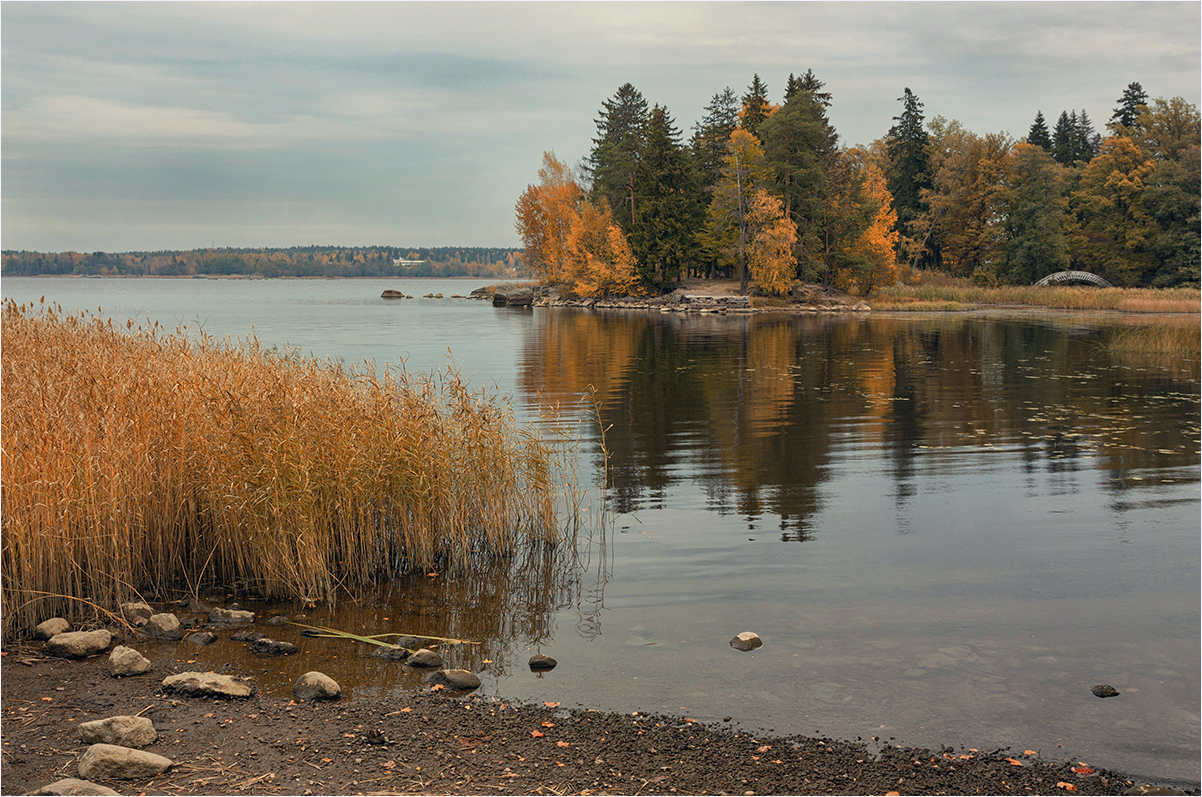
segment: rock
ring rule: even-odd
[[[119,645],[113,649],[110,655],[108,668],[111,676],[120,677],[144,674],[153,668],[151,661],[136,650],[128,647]]]
[[[184,640],[202,646],[211,644],[217,640],[216,634],[208,631],[202,631],[189,634]]]
[[[254,622],[254,612],[237,609],[225,609],[217,608],[210,611],[209,615],[210,621],[217,624],[233,626],[244,625],[248,625]]]
[[[372,654],[375,657],[403,661],[407,659],[410,654],[409,650],[403,647],[395,645],[377,647]]]
[[[1091,687],[1090,691],[1096,696],[1100,698],[1105,698],[1117,696],[1121,694],[1112,686],[1108,684],[1100,684]]]
[[[281,641],[277,641],[266,637],[262,637],[251,642],[249,647],[253,652],[271,655],[291,655],[297,653],[297,647],[292,643]]]
[[[145,717],[119,715],[100,720],[91,721],[80,724],[78,729],[81,740],[86,744],[100,743],[133,748],[142,748],[154,742],[157,738],[157,733],[151,720]]]
[[[143,602],[137,602],[135,603],[125,603],[120,605],[119,612],[124,620],[132,625],[140,625],[146,622],[155,613],[152,607]]]
[[[68,621],[60,617],[46,619],[35,628],[34,637],[41,640],[47,640],[59,634],[69,631],[70,625]]]
[[[532,304],[534,296],[533,289],[527,286],[500,286],[493,295],[492,302],[494,307],[527,307]]]
[[[93,744],[80,758],[78,767],[80,775],[87,779],[132,779],[143,780],[151,778],[173,766],[173,762],[169,759],[153,753],[110,744]]]
[[[449,689],[457,691],[469,691],[477,689],[481,684],[480,679],[472,672],[460,669],[451,669],[449,670],[438,670],[427,675],[424,679],[425,683],[433,685],[441,685]]]
[[[65,778],[42,787],[30,793],[34,795],[119,795],[119,793],[107,787],[88,781],[75,778]]]
[[[301,676],[294,684],[293,692],[296,697],[303,700],[329,700],[338,699],[341,695],[341,687],[335,680],[324,674],[316,671],[310,671]]]
[[[386,289],[381,293],[381,298],[388,299],[400,299],[404,298],[403,292],[393,289]]]
[[[51,655],[69,659],[82,659],[101,652],[108,648],[112,641],[112,635],[108,630],[101,629],[93,631],[64,632],[56,635],[46,642],[46,652]]]
[[[178,640],[182,638],[182,629],[178,618],[172,613],[161,613],[153,615],[148,619],[143,627],[143,632],[148,638],[166,640]]]
[[[245,698],[251,695],[251,687],[231,676],[191,671],[167,676],[161,684],[166,691],[177,692],[190,696],[207,696],[231,698]]]
[[[247,641],[252,642],[264,638],[263,634],[257,631],[249,630],[245,630],[231,634],[230,639],[233,641]]]
[[[871,307],[864,301],[860,301],[853,305],[852,305],[850,309],[855,312],[863,312],[870,311]]]
[[[281,615],[276,615],[267,620],[267,625],[276,626],[285,624],[291,621],[289,617]]]
[[[395,639],[393,645],[407,649],[411,652],[425,646],[425,640],[421,638],[410,636],[403,636]]]
[[[730,646],[741,651],[750,651],[762,646],[762,641],[758,635],[753,632],[742,632],[734,637],[730,642]]]
[[[538,654],[530,658],[528,667],[532,670],[552,670],[557,664],[557,660],[549,656]]]
[[[406,661],[409,666],[432,669],[441,667],[443,663],[442,657],[434,651],[425,648],[421,648],[411,654]]]

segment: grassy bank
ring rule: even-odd
[[[351,369],[259,347],[253,339],[241,345],[141,328],[120,329],[107,322],[9,304],[3,308],[3,625],[5,636],[55,614],[78,615],[87,607],[70,596],[110,608],[119,601],[208,584],[238,584],[267,597],[325,599],[385,575],[417,568],[448,567],[528,543],[555,542],[564,531],[558,501],[562,471],[554,447],[517,422],[510,407],[491,393],[470,391],[452,368],[436,376]]]
[[[873,310],[883,311],[896,310],[951,311],[993,306],[1025,306],[1055,309],[1157,313],[1198,313],[1202,307],[1202,292],[1195,288],[1152,289],[1148,288],[1100,288],[1085,286],[1010,286],[986,287],[973,284],[970,280],[950,277],[932,272],[923,272],[916,284],[880,288],[868,301]]]

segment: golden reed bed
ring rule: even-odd
[[[109,320],[62,315],[58,309],[17,306],[9,301],[2,314],[3,630],[6,638],[54,614],[81,616],[93,604],[111,609],[118,601],[209,585],[240,585],[263,596],[318,600],[414,568],[451,567],[527,544],[555,543],[565,532],[558,495],[575,492],[554,446],[517,421],[511,407],[489,390],[470,391],[452,367],[434,376],[349,368],[263,348],[253,338],[239,345],[155,327],[117,327]]]

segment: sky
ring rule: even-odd
[[[216,247],[358,246],[518,246],[513,203],[537,174],[544,150],[573,165],[589,154],[601,103],[630,81],[651,104],[665,105],[687,138],[711,97],[729,85],[740,96],[758,73],[778,103],[788,76],[812,69],[833,96],[829,116],[844,145],[867,144],[886,135],[908,86],[923,103],[926,116],[959,120],[970,131],[1025,136],[1038,110],[1052,127],[1061,111],[1085,109],[1101,133],[1126,85],[1138,80],[1151,98],[1178,96],[1199,105],[1202,5],[1197,2],[765,2],[261,2],[5,2],[0,5],[0,248],[45,251],[113,252]]]

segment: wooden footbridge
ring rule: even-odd
[[[1068,285],[1090,285],[1098,287],[1113,287],[1108,281],[1092,273],[1081,271],[1061,271],[1046,276],[1035,283],[1036,286]]]

